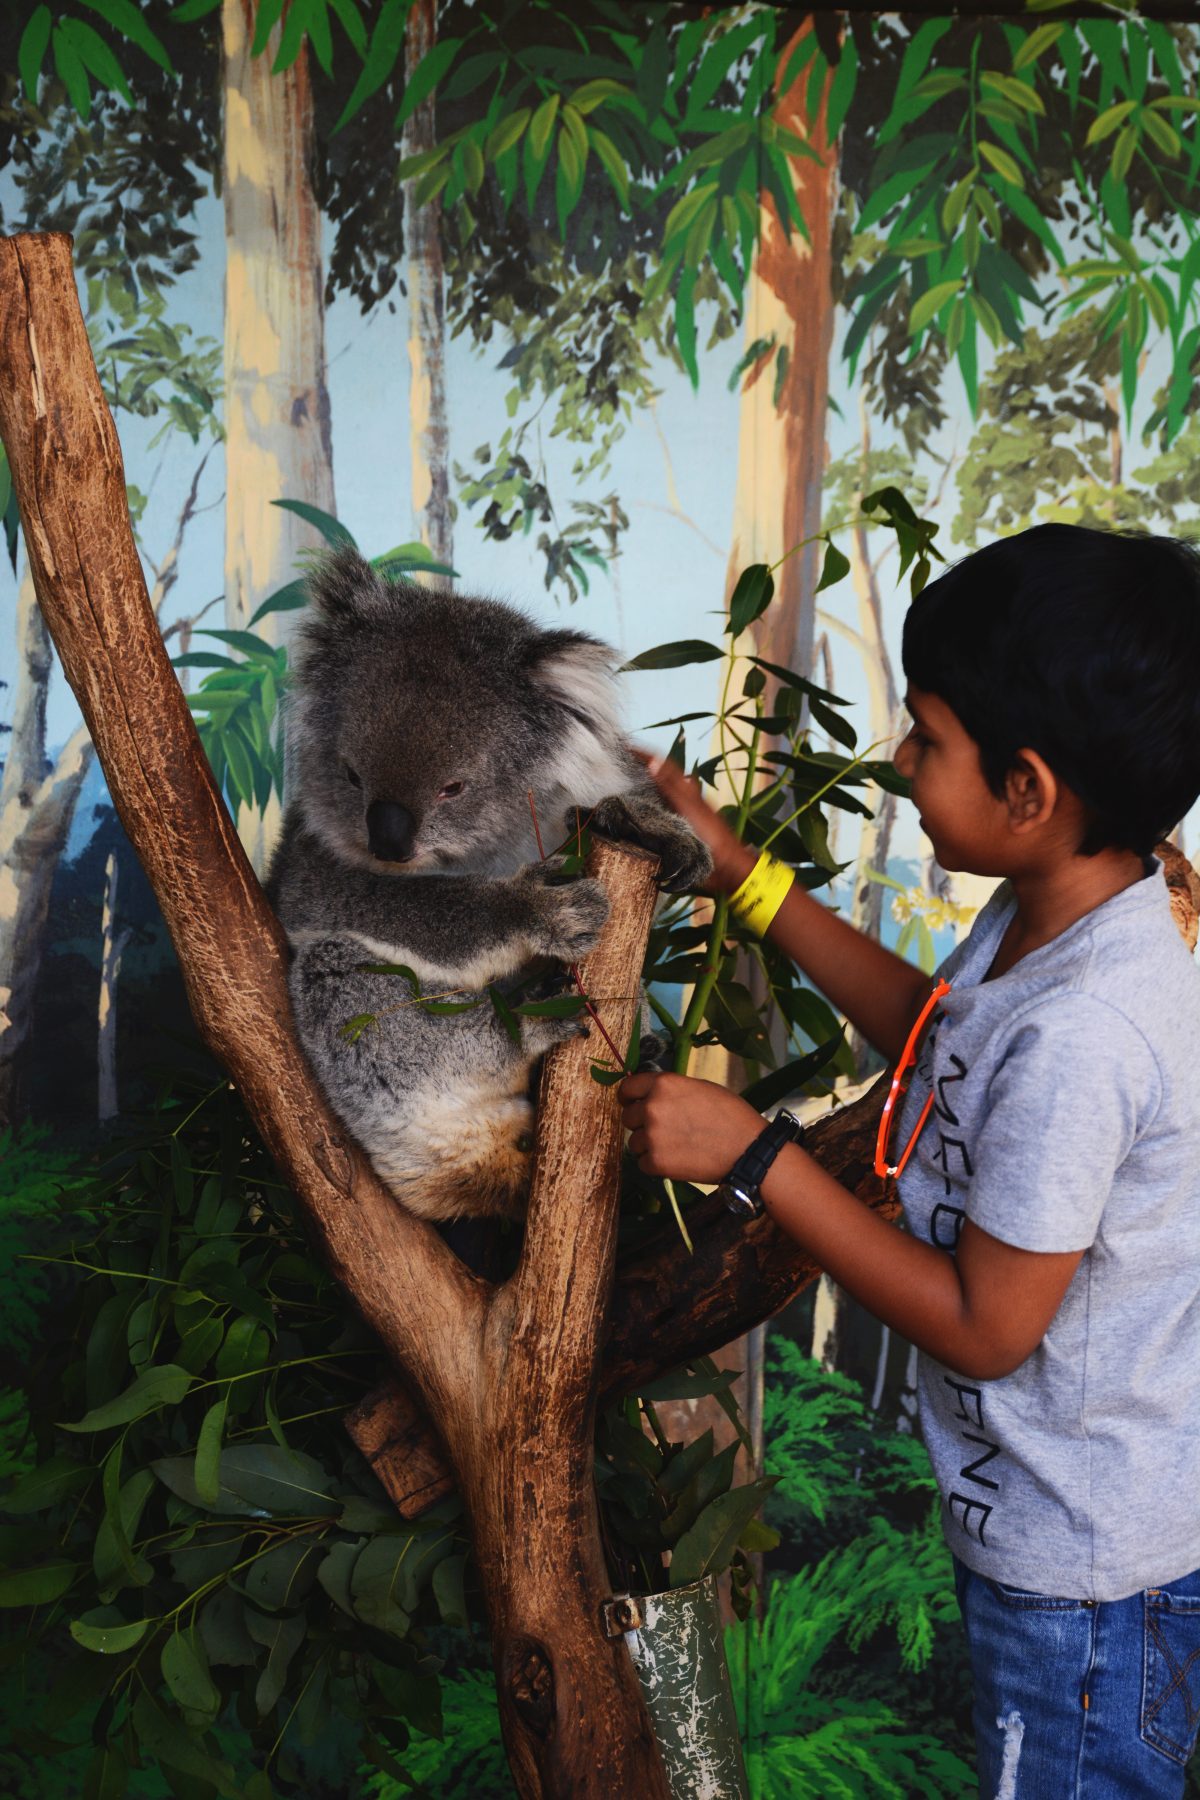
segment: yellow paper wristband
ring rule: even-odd
[[[795,878],[793,870],[763,850],[752,870],[730,897],[730,907],[733,913],[759,937],[763,936],[776,915]]]

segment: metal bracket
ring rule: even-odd
[[[616,1639],[628,1631],[640,1629],[643,1624],[643,1617],[640,1604],[637,1598],[629,1594],[619,1594],[602,1604],[602,1617],[605,1636],[610,1639]]]

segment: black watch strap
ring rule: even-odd
[[[769,1168],[784,1145],[803,1140],[804,1128],[791,1112],[781,1109],[737,1160],[719,1187],[718,1192],[730,1211],[748,1218],[759,1217],[765,1209],[759,1190]]]

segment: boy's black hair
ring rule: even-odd
[[[1064,524],[1045,524],[998,541],[960,561],[922,591],[908,610],[903,632],[903,666],[910,683],[947,703],[979,748],[984,777],[998,796],[1020,749],[1034,749],[1091,814],[1079,854],[1091,855],[1110,845],[1146,854],[1182,818],[1200,793],[1200,550],[1174,538],[1130,535]]]

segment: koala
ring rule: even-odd
[[[522,1214],[531,1174],[534,1066],[551,1046],[587,1031],[586,1019],[521,1018],[515,1044],[490,1001],[489,984],[516,996],[568,989],[567,968],[594,949],[609,908],[600,883],[568,874],[563,855],[539,856],[533,811],[548,852],[576,830],[577,808],[594,833],[647,847],[661,859],[660,884],[672,892],[699,885],[712,867],[708,850],[665,805],[621,736],[612,649],[577,630],[540,628],[508,604],[387,580],[351,547],[327,555],[309,578],[310,605],[296,638],[287,715],[290,796],[266,888],[291,945],[290,991],[299,1037],[327,1098],[398,1200],[427,1219]],[[424,996],[471,1008],[438,1016],[416,1002],[403,979],[368,968],[383,962],[411,969]],[[351,1042],[343,1027],[362,1013],[378,1021]]]

